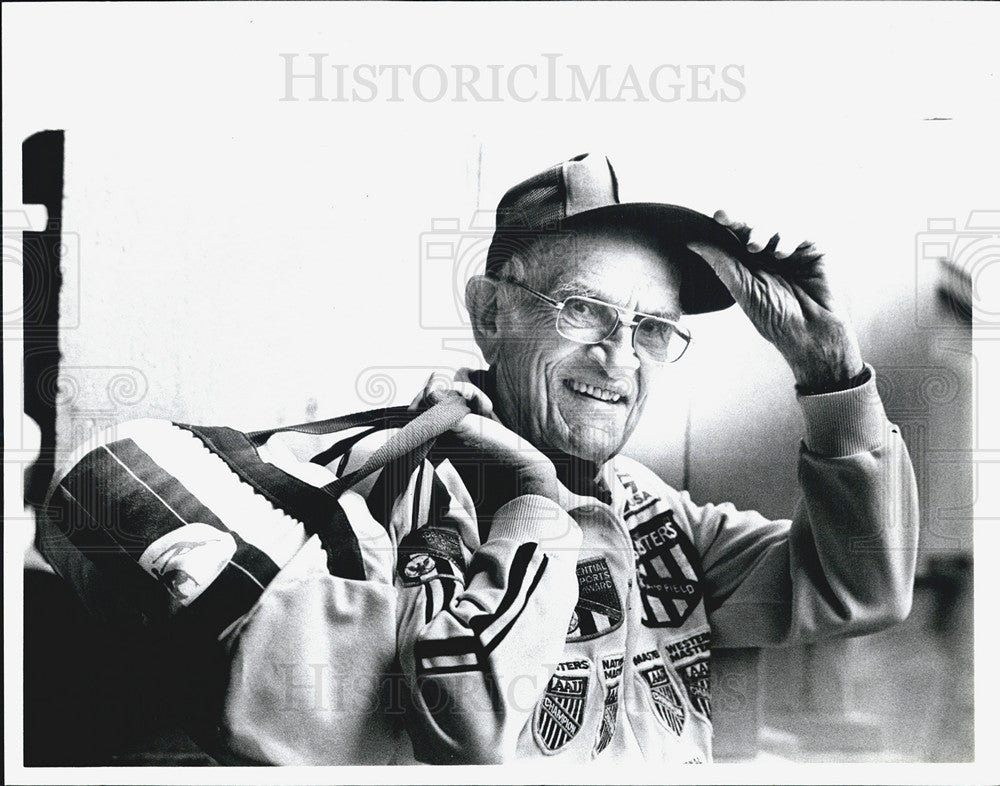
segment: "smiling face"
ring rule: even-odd
[[[497,400],[493,403],[503,421],[537,446],[553,448],[600,464],[619,452],[637,425],[650,388],[663,367],[638,361],[632,346],[632,328],[620,326],[607,340],[595,345],[576,344],[556,332],[556,309],[510,283],[498,285],[492,332],[477,330],[477,337],[487,359],[496,370]],[[680,316],[680,273],[639,240],[625,235],[608,236],[590,231],[574,235],[571,254],[553,254],[545,241],[536,245],[529,260],[515,256],[508,267],[510,276],[559,301],[571,295],[587,295],[629,310],[671,318]]]

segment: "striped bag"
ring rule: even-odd
[[[384,480],[406,478],[425,456],[434,439],[468,414],[466,403],[457,395],[419,414],[397,407],[345,416],[326,421],[248,433],[229,428],[182,425],[160,420],[139,420],[119,425],[77,452],[68,470],[54,483],[39,528],[38,547],[91,613],[125,635],[146,637],[154,647],[169,647],[179,668],[191,669],[192,684],[205,686],[191,715],[192,734],[219,759],[232,763],[313,764],[373,764],[405,759],[409,743],[401,737],[398,706],[386,705],[387,682],[395,657],[394,543],[352,486],[382,468],[382,494],[391,494]],[[338,479],[325,465],[373,432],[389,428],[399,429],[356,470]],[[276,436],[288,431],[325,436],[350,429],[354,432],[309,461],[299,461]]]

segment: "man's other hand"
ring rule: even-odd
[[[811,242],[802,242],[790,255],[776,252],[780,237],[776,233],[763,249],[750,243],[751,227],[730,219],[721,209],[712,216],[716,221],[732,230],[748,248],[755,263],[751,268],[708,244],[693,242],[687,245],[711,266],[762,336],[776,347],[791,367],[798,386],[804,390],[828,390],[843,386],[863,371],[863,363],[855,333],[846,318],[838,312],[826,273],[824,256]]]
[[[451,431],[463,458],[483,461],[484,479],[494,494],[502,490],[502,499],[494,500],[497,505],[524,494],[539,494],[555,501],[565,500],[567,493],[558,480],[552,461],[526,440],[502,424],[494,417],[492,402],[484,392],[470,382],[457,381],[435,374],[430,377],[424,388],[411,404],[411,409],[425,409],[455,391],[464,397],[472,411]]]

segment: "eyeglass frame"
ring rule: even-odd
[[[516,285],[561,312],[564,308],[568,300],[575,298],[605,306],[614,310],[617,315],[617,322],[608,334],[597,341],[592,342],[582,341],[566,336],[558,331],[558,313],[556,321],[557,329],[560,336],[576,343],[592,346],[602,343],[615,334],[619,327],[626,326],[631,328],[631,340],[633,352],[639,358],[656,365],[665,365],[676,362],[685,354],[692,340],[691,332],[679,322],[663,317],[625,309],[598,299],[583,295],[571,295],[561,301],[544,294],[509,276],[500,276],[495,280]],[[674,360],[657,360],[647,355],[642,358],[636,345],[636,329],[646,318],[669,324],[685,341],[684,348]],[[629,321],[625,322],[623,317],[629,317]]]

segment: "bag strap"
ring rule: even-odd
[[[310,459],[310,463],[326,466],[331,462],[338,457],[344,457],[359,442],[371,435],[380,430],[380,426],[374,426],[349,437],[343,438],[328,448],[315,455]]]
[[[403,426],[414,418],[414,413],[405,406],[396,406],[348,414],[324,420],[272,428],[258,431],[246,432],[247,437],[255,447],[260,447],[276,434],[290,431],[319,436],[326,435],[353,428],[365,427],[383,429]]]
[[[468,404],[460,394],[454,393],[413,418],[379,448],[356,470],[324,486],[323,490],[335,497],[339,496],[345,491],[369,475],[395,461],[408,457],[408,461],[415,461],[414,466],[422,461],[437,437],[456,426],[470,411]]]

